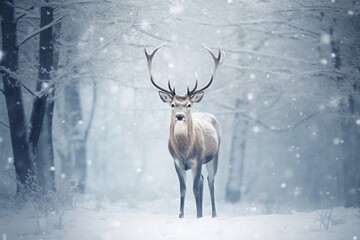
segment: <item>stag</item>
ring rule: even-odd
[[[191,108],[193,104],[201,101],[204,95],[204,91],[212,84],[217,69],[223,60],[223,55],[219,46],[219,52],[217,58],[211,50],[204,45],[205,49],[209,52],[215,62],[215,66],[208,83],[203,87],[198,89],[198,83],[197,78],[193,89],[191,91],[187,86],[187,94],[183,96],[176,95],[175,87],[172,87],[169,79],[167,89],[160,86],[155,82],[152,72],[152,60],[155,54],[164,44],[162,44],[153,50],[152,54],[148,54],[145,46],[144,48],[151,82],[159,91],[159,95],[162,101],[169,104],[172,109],[170,127],[170,134],[168,144],[169,151],[174,160],[174,164],[180,185],[180,209],[179,218],[184,218],[184,204],[186,192],[186,171],[191,169],[193,177],[193,191],[195,198],[197,214],[197,219],[202,217],[203,182],[202,165],[206,166],[208,174],[207,179],[210,192],[212,211],[212,217],[217,217],[216,212],[214,190],[214,178],[217,172],[219,151],[221,137],[221,133],[218,121],[212,114],[206,113],[191,113]]]

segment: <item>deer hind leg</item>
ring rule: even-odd
[[[195,198],[196,203],[197,217],[197,218],[201,218],[203,216],[202,211],[203,185],[203,177],[201,173],[201,164],[197,164],[192,170],[193,176],[193,190]]]
[[[217,153],[212,160],[206,164],[207,171],[208,173],[208,177],[207,177],[210,194],[211,200],[212,212],[212,216],[213,218],[217,217],[215,202],[214,185],[214,179],[217,171],[217,167],[218,155]]]
[[[186,173],[185,169],[184,169],[180,166],[176,164],[175,163],[175,168],[179,179],[180,189],[180,209],[179,218],[183,218],[184,216],[184,204],[186,193]]]

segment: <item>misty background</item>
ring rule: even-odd
[[[165,45],[156,55],[153,62],[153,73],[158,84],[165,86],[170,73],[179,95],[185,95],[187,85],[194,86],[196,72],[201,86],[210,78],[213,60],[203,47],[203,43],[215,52],[219,44],[226,55],[224,62],[218,69],[214,82],[205,92],[203,100],[192,108],[193,112],[209,112],[215,115],[220,123],[222,134],[218,173],[215,179],[216,201],[232,204],[246,203],[261,206],[261,213],[274,213],[323,208],[333,206],[360,207],[360,81],[360,2],[351,0],[281,0],[175,1],[171,0],[157,1],[15,1],[15,15],[19,18],[17,23],[18,67],[14,74],[22,93],[26,122],[30,120],[35,98],[47,94],[49,86],[53,89],[46,101],[54,103],[54,110],[45,110],[53,121],[49,131],[43,124],[35,158],[44,160],[36,164],[37,174],[47,173],[38,180],[45,189],[55,188],[61,181],[75,181],[79,186],[80,192],[95,196],[98,201],[105,200],[112,202],[121,201],[134,205],[159,199],[167,199],[177,207],[179,196],[179,186],[172,159],[167,148],[171,108],[161,101],[149,78],[143,47],[151,51],[165,41]],[[0,84],[0,199],[12,199],[17,191],[14,163],[23,160],[14,158],[4,84],[10,73],[2,63],[1,73],[4,81]],[[53,30],[48,39],[53,45],[53,64],[46,70],[39,68],[40,7],[49,7],[54,18],[42,27]],[[48,72],[48,78],[36,89],[39,72]],[[204,191],[204,202],[210,202],[207,186]],[[194,202],[192,192],[188,191],[187,202]],[[2,50],[1,59],[4,64],[6,56]],[[45,128],[53,137],[46,137]],[[4,37],[0,41],[4,49]]]

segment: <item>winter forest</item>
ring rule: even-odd
[[[189,239],[360,239],[360,2],[356,0],[201,0],[0,0],[1,29],[0,45],[0,228],[0,239]],[[182,96],[198,82],[198,88],[205,86],[213,73],[214,79],[198,103],[192,102],[191,112],[206,112],[215,115],[222,131],[215,185],[217,218],[211,218],[212,205],[207,180],[209,170],[203,165],[203,218],[197,218],[195,179],[191,170],[187,171],[184,219],[179,219],[180,192],[179,179],[168,146],[172,109],[171,104],[163,102],[150,78],[144,46],[149,53],[164,43],[153,57],[151,73],[157,84],[167,90],[169,76],[171,85],[176,87],[176,94]],[[219,47],[224,61],[217,69],[204,43],[217,56]]]

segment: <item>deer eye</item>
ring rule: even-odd
[[[172,102],[171,107],[174,108],[175,106],[174,102],[173,104]]]
[[[187,108],[191,108],[191,104],[189,103],[187,106]]]

